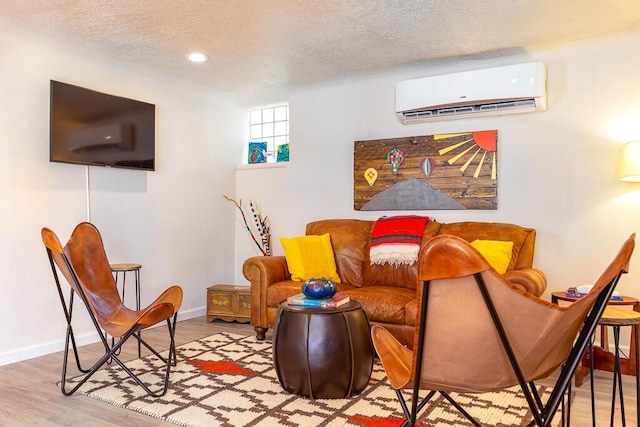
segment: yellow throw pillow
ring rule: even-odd
[[[476,240],[470,243],[474,248],[480,252],[487,261],[498,273],[503,274],[506,272],[512,257],[513,242],[509,241],[481,240]]]
[[[340,279],[338,275],[333,251],[330,240],[330,235],[328,233],[321,235],[315,235],[301,236],[293,238],[287,238],[281,237],[280,241],[283,247],[288,266],[289,271],[294,281],[305,281],[311,278],[326,278],[331,280],[336,283],[340,283]]]

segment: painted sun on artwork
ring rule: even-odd
[[[455,143],[438,151],[441,156],[462,147],[463,151],[452,156],[447,162],[449,165],[453,165],[465,159],[467,159],[460,168],[460,172],[465,173],[469,167],[479,154],[482,156],[474,169],[473,177],[478,178],[488,156],[490,157],[491,165],[491,180],[497,179],[496,164],[497,136],[497,130],[488,130],[468,133],[434,135],[434,141],[442,141],[453,138],[460,137],[469,137],[463,141]]]

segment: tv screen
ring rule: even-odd
[[[127,98],[106,94],[69,84],[51,80],[50,85],[50,161],[77,164],[147,170],[155,170],[155,105]]]

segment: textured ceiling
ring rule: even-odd
[[[87,51],[114,57],[217,88],[231,91],[319,82],[407,65],[435,61],[454,61],[459,57],[473,55],[490,57],[554,46],[566,43],[640,28],[640,0],[308,0],[0,0],[0,25],[37,34],[71,44]],[[200,50],[212,58],[204,64],[187,63],[184,55],[193,50]]]

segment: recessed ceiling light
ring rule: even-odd
[[[205,62],[209,60],[208,56],[202,53],[198,52],[192,52],[194,53],[190,53],[186,56],[189,61],[196,62]]]

